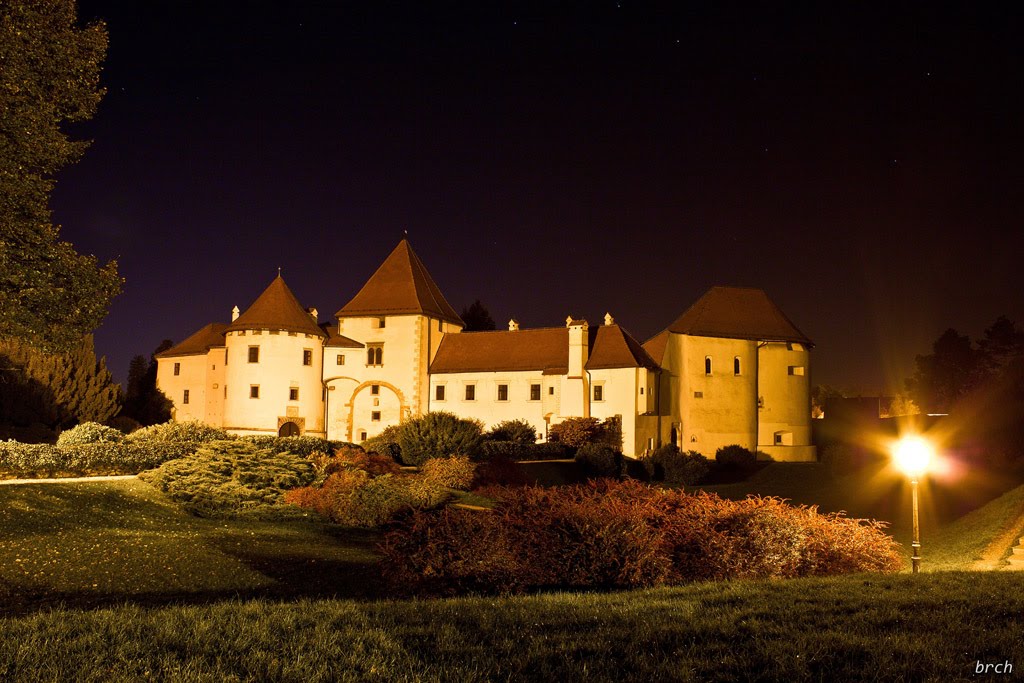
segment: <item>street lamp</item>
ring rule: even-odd
[[[912,561],[912,572],[918,574],[921,560],[920,553],[920,545],[918,502],[918,480],[926,473],[934,455],[934,449],[931,443],[922,437],[917,435],[903,437],[892,445],[892,455],[895,466],[903,472],[910,478],[912,495],[913,526]]]

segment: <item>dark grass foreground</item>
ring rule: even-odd
[[[679,588],[605,594],[553,594],[503,599],[466,598],[430,601],[372,602],[328,600],[225,602],[217,605],[149,608],[130,606],[92,611],[57,610],[1,620],[0,677],[4,680],[258,680],[262,681],[397,680],[450,681],[521,680],[658,681],[668,680],[883,681],[972,680],[978,663],[1012,662],[1015,675],[1024,664],[1024,605],[1018,573],[938,573],[924,576],[894,575],[702,584]]]

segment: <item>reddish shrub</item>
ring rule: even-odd
[[[318,471],[324,476],[328,476],[346,469],[357,469],[362,470],[373,476],[379,476],[385,474],[399,474],[401,470],[400,466],[389,456],[366,452],[359,448],[347,447],[342,447],[335,450],[332,456],[320,455],[313,457],[314,463]]]

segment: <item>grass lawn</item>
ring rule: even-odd
[[[236,522],[201,519],[188,515],[152,487],[138,480],[35,484],[0,487],[0,598],[3,612],[11,613],[62,602],[88,606],[132,599],[146,604],[178,599],[209,599],[235,595],[300,595],[360,597],[377,593],[372,547],[376,537],[365,532],[339,530],[312,520],[308,523]]]
[[[1024,599],[1016,573],[989,572],[875,576],[725,583],[607,594],[554,594],[504,599],[467,598],[427,601],[301,600],[297,602],[229,601],[211,605],[151,607],[128,606],[88,611],[57,610],[0,620],[0,677],[6,680],[249,680],[272,681],[386,680],[449,681],[534,680],[636,681],[693,680],[853,681],[858,680],[964,680],[973,678],[978,661],[1024,666]]]

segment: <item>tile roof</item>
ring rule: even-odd
[[[623,328],[617,324],[598,326],[596,337],[593,341],[586,367],[588,370],[618,368],[641,367],[652,369],[657,369],[658,365],[642,346]]]
[[[705,294],[664,331],[699,336],[746,339],[766,341],[789,341],[802,343],[812,346],[813,342],[793,324],[763,290],[752,288],[715,286]],[[651,345],[660,335],[648,340]],[[656,344],[647,350],[657,350]]]
[[[665,330],[643,343],[643,348],[651,357],[654,361],[660,365],[664,365],[664,354],[670,334],[669,330]]]
[[[463,321],[447,301],[419,258],[412,249],[407,239],[402,239],[396,247],[353,298],[336,313],[336,317],[364,317],[406,314],[421,314],[462,325]]]
[[[226,331],[257,329],[276,329],[291,332],[311,334],[323,337],[327,336],[310,314],[301,305],[279,274],[259,296],[239,317],[226,327]]]
[[[540,371],[544,374],[566,374],[569,363],[569,330],[565,327],[522,329],[516,331],[495,331],[446,334],[443,338],[430,368],[430,374],[473,372]],[[618,325],[589,328],[588,341],[590,351],[587,370],[630,367],[658,367],[636,340]]]
[[[224,346],[224,332],[227,326],[225,323],[209,323],[178,344],[156,355],[157,358],[201,354],[205,354],[210,348]]]
[[[468,372],[509,371],[540,371],[568,367],[568,330],[564,327],[552,328],[540,328],[511,331],[487,331],[444,334],[429,370],[431,374]]]
[[[352,339],[338,334],[336,325],[324,325],[320,327],[327,333],[327,339],[325,346],[329,347],[346,348],[365,348],[364,344]]]

